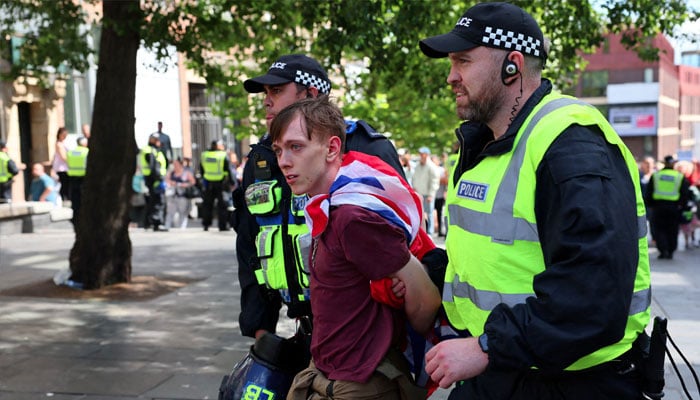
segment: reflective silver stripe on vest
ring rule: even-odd
[[[449,205],[450,223],[472,233],[490,237],[494,243],[512,244],[514,240],[538,242],[539,238],[536,224],[513,216],[513,210],[519,174],[524,161],[527,140],[538,122],[549,113],[559,108],[574,104],[589,105],[576,99],[562,98],[551,101],[542,107],[534,116],[522,134],[513,154],[494,200],[493,210],[491,214],[468,209],[453,204]],[[490,311],[501,302],[511,307],[517,304],[523,304],[528,297],[534,297],[534,293],[514,294],[506,294],[493,291],[479,290],[465,282],[461,282],[458,275],[455,275],[454,280],[446,283],[443,289],[443,302],[453,302],[455,298],[468,298],[481,310]],[[651,289],[647,288],[633,293],[629,315],[633,315],[646,310],[651,305]],[[637,216],[637,221],[639,238],[645,238],[647,233],[646,216]]]
[[[521,294],[505,294],[493,291],[479,290],[466,282],[461,282],[458,275],[456,273],[452,284],[446,283],[443,288],[443,301],[452,303],[454,298],[463,298],[470,299],[478,308],[489,312],[499,304],[504,303],[511,307],[517,304],[524,303],[528,297],[534,297],[533,293]]]
[[[499,304],[503,303],[510,307],[513,307],[518,304],[524,304],[528,297],[534,297],[534,293],[516,294],[505,294],[493,291],[483,290],[479,290],[466,282],[461,282],[458,275],[455,273],[454,280],[450,283],[445,283],[443,290],[443,301],[450,303],[454,302],[454,298],[463,298],[471,300],[474,305],[478,308],[485,311],[491,311]],[[651,303],[651,288],[647,288],[633,293],[630,306],[629,315],[634,315],[647,310]]]
[[[646,238],[647,234],[647,221],[646,214],[637,217],[638,230],[639,234],[638,239],[645,238]]]
[[[466,209],[456,205],[448,205],[450,220],[467,231],[484,236],[491,237],[493,242],[507,244],[512,244],[514,240],[537,242],[539,238],[536,224],[521,218],[513,217],[513,209],[518,181],[519,172],[524,160],[527,141],[538,122],[549,113],[559,108],[572,104],[586,104],[575,99],[561,98],[552,101],[544,105],[534,116],[520,137],[495,197],[492,212],[487,213]]]
[[[266,229],[258,235],[257,249],[267,249],[266,245],[269,240],[273,240],[271,236],[274,231],[272,230]],[[264,277],[265,284],[269,283],[269,280],[267,272],[268,270],[268,257],[263,258],[259,257],[260,263]]]
[[[516,240],[535,242],[539,241],[537,225],[522,218],[512,216],[518,182],[519,172],[523,164],[526,150],[527,141],[532,132],[541,119],[554,110],[573,104],[593,107],[579,100],[567,98],[560,98],[552,101],[543,106],[534,116],[522,134],[520,139],[516,146],[504,176],[494,199],[493,209],[491,213],[487,213],[464,208],[458,205],[452,204],[448,205],[448,212],[452,223],[471,233],[491,237],[493,242],[505,244],[511,244]],[[646,237],[646,216],[638,216],[638,223],[639,238]]]

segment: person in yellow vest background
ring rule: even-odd
[[[24,164],[17,165],[10,157],[8,153],[8,149],[5,141],[0,141],[0,203],[10,203],[12,198],[11,189],[14,176],[16,175],[25,168]]]
[[[673,156],[669,155],[664,158],[664,168],[653,173],[646,188],[645,198],[647,206],[651,209],[650,224],[659,253],[658,258],[663,259],[672,259],[678,244],[678,239],[681,215],[690,198],[689,182],[682,173],[673,169],[676,162]]]
[[[222,140],[215,140],[211,142],[210,149],[202,153],[201,157],[200,168],[204,189],[202,209],[202,222],[203,228],[206,232],[212,224],[214,204],[215,202],[218,211],[217,216],[219,231],[227,231],[231,229],[228,225],[229,220],[228,213],[228,205],[232,191],[236,186],[235,171],[232,170],[230,160]]]
[[[420,40],[420,50],[430,58],[449,58],[450,67],[446,80],[453,94],[459,120],[465,121],[457,131],[460,149],[447,193],[449,233],[444,244],[449,258],[443,290],[443,305],[451,325],[462,332],[461,337],[440,342],[426,353],[426,370],[443,389],[455,385],[448,399],[641,399],[644,386],[639,369],[642,352],[636,341],[650,321],[651,292],[644,206],[635,159],[605,118],[595,107],[554,91],[552,83],[541,76],[550,47],[534,17],[512,3],[476,3],[459,18],[450,32]]]
[[[72,220],[74,227],[77,226],[79,218],[79,212],[81,204],[81,199],[82,183],[86,173],[87,159],[89,151],[88,146],[88,139],[85,137],[80,137],[77,141],[77,145],[74,149],[67,151],[66,158],[67,168],[67,173],[69,180],[71,207],[73,213]]]
[[[155,232],[165,230],[164,224],[165,198],[165,178],[167,171],[167,162],[164,153],[159,150],[160,146],[159,133],[152,133],[149,137],[148,143],[140,150],[138,159],[140,167],[148,192],[146,196],[146,209],[144,227],[147,231],[151,226]]]

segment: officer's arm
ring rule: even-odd
[[[254,182],[253,169],[253,162],[251,158],[244,166],[243,179],[242,185],[233,193],[236,217],[236,249],[238,264],[238,277],[241,290],[239,324],[243,336],[257,337],[261,330],[275,332],[281,306],[281,301],[277,292],[265,293],[264,287],[259,284],[255,275],[257,259],[257,253],[255,245],[255,238],[259,229],[256,219],[249,211],[245,203],[244,196],[245,189]]]
[[[432,326],[441,300],[437,287],[433,284],[420,262],[412,255],[407,264],[393,275],[404,283],[406,288],[405,301],[405,312],[409,321],[414,329],[421,333],[427,333]]]
[[[19,173],[19,169],[13,160],[9,159],[7,164],[7,168],[10,175],[13,176],[17,175]]]

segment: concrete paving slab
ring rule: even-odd
[[[240,336],[238,326],[239,290],[236,273],[235,236],[233,232],[205,232],[194,226],[183,231],[153,232],[135,229],[130,232],[133,248],[133,275],[157,274],[161,276],[192,277],[200,280],[166,295],[146,301],[129,302],[70,300],[27,297],[0,296],[0,400],[48,399],[69,400],[198,399],[216,398],[221,379],[248,350],[253,340]],[[671,335],[699,372],[700,358],[700,250],[685,250],[681,248],[673,261],[657,260],[652,248],[653,314],[668,317]],[[67,257],[73,242],[72,228],[55,228],[51,226],[30,234],[0,234],[0,290],[19,285],[52,278],[55,273],[67,267]],[[665,400],[683,400],[682,386],[668,364],[666,371],[667,386]],[[291,336],[295,329],[294,322],[282,316],[279,328],[280,335]],[[689,388],[694,386],[691,374],[681,365],[681,371]],[[430,400],[447,399],[449,390],[438,390]]]

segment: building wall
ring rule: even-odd
[[[678,70],[674,63],[674,50],[670,42],[661,34],[654,39],[654,46],[660,49],[659,60],[651,62],[641,60],[634,51],[626,50],[620,41],[621,35],[615,34],[606,37],[606,43],[593,54],[583,56],[588,63],[584,72],[584,77],[593,74],[599,78],[607,76],[607,90],[596,104],[606,110],[643,108],[656,107],[655,131],[637,135],[628,133],[621,136],[634,155],[639,159],[649,155],[659,160],[666,155],[689,149],[689,143],[685,138],[686,133],[682,132],[681,102],[681,83]],[[592,91],[583,86],[591,83],[592,79],[580,79],[575,93],[579,96]]]
[[[13,82],[0,82],[0,100],[1,110],[0,137],[7,142],[9,156],[19,165],[24,164],[25,169],[13,179],[12,192],[12,200],[16,202],[24,201],[28,183],[31,178],[31,165],[35,163],[43,163],[49,173],[55,141],[55,133],[63,120],[62,99],[65,95],[65,82],[58,80],[54,81],[52,86],[48,88],[39,87],[36,80],[21,78]]]
[[[681,142],[684,148],[692,149],[696,157],[700,157],[700,67],[694,66],[678,65],[678,73],[680,84],[680,107],[679,124],[680,128]]]

